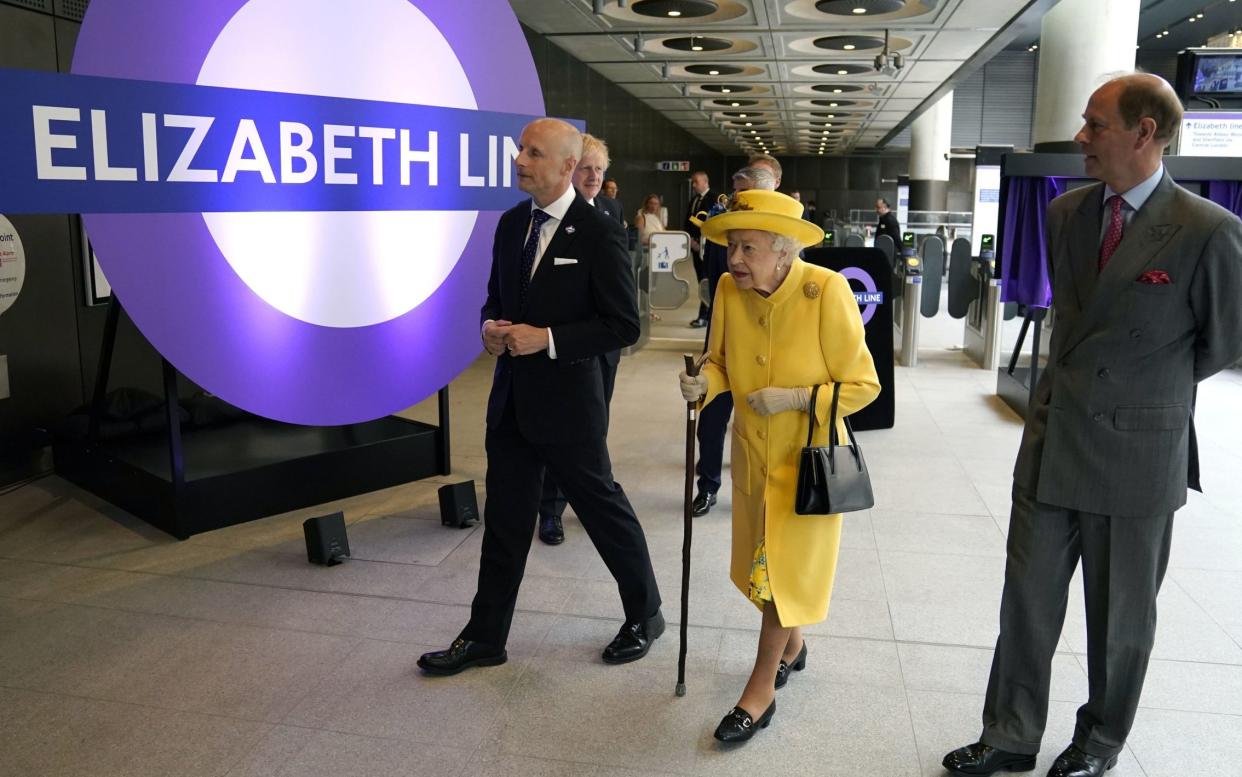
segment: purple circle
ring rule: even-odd
[[[879,289],[870,274],[857,267],[848,267],[840,271],[840,274],[848,280],[854,280],[862,284],[866,291],[874,293]],[[878,303],[868,303],[861,306],[861,313],[864,326],[873,318],[878,307]]]
[[[279,311],[248,288],[222,255],[200,214],[96,214],[83,216],[94,247],[116,295],[136,325],[161,354],[191,380],[230,403],[254,413],[290,423],[328,425],[361,422],[402,410],[428,397],[463,371],[482,350],[477,321],[491,263],[491,242],[500,213],[481,211],[460,260],[435,292],[411,311],[390,321],[360,328],[335,328],[306,323]],[[194,85],[204,60],[221,31],[248,0],[219,0],[209,3],[151,3],[145,0],[95,0],[89,7],[78,38],[72,73]],[[506,0],[473,0],[466,15],[459,0],[408,0],[434,24],[460,60],[480,110],[530,115],[544,114],[542,93],[526,39]],[[488,19],[487,35],[479,35],[477,19]],[[334,56],[332,47],[324,47],[324,56]]]

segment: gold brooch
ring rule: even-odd
[[[821,292],[820,287],[814,282],[807,282],[803,288],[803,292],[806,297],[811,299],[815,299],[819,297]]]

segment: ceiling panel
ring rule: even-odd
[[[833,110],[826,103],[837,101],[851,113],[849,123],[866,131],[850,132],[842,148],[869,147],[910,118],[952,76],[964,77],[983,63],[977,60],[964,68],[992,38],[1016,34],[1015,18],[1030,4],[1030,0],[904,0],[899,12],[881,15],[831,15],[817,10],[814,0],[717,0],[714,14],[699,19],[642,16],[642,0],[605,0],[597,5],[596,0],[510,0],[521,22],[717,149],[741,149],[749,132],[732,125],[725,111],[764,110],[776,144],[785,145],[798,137],[798,128],[809,119],[808,112]],[[901,52],[905,67],[878,74],[873,66],[877,54],[883,54],[886,31],[890,53]],[[707,65],[743,68],[743,72],[713,75],[704,67],[695,72],[686,68]],[[710,88],[737,84],[751,89],[724,93]],[[758,105],[732,107],[720,101],[758,100]],[[721,41],[721,50],[711,51],[711,40]]]

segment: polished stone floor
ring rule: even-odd
[[[729,499],[695,523],[687,696],[675,697],[676,629],[671,630],[639,664],[604,666],[598,652],[618,627],[620,610],[614,586],[576,519],[567,520],[564,546],[534,545],[514,622],[509,664],[442,679],[423,678],[413,664],[420,652],[448,644],[464,622],[474,587],[481,532],[440,527],[435,487],[483,474],[482,423],[491,364],[481,359],[452,385],[454,474],[176,542],[54,477],[0,497],[0,775],[19,777],[288,777],[538,775],[608,777],[655,775],[938,775],[942,753],[975,738],[997,620],[1012,463],[1022,425],[991,393],[996,380],[950,348],[961,324],[932,322],[918,368],[897,370],[897,428],[861,434],[878,497],[875,510],[848,516],[830,618],[809,630],[809,665],[780,694],[774,724],[741,749],[717,748],[711,730],[741,692],[756,643],[759,615],[728,582]],[[1201,387],[1199,413],[1206,487],[1177,516],[1172,565],[1161,596],[1159,636],[1135,730],[1114,776],[1242,775],[1242,416],[1242,375],[1230,372]],[[646,529],[670,621],[678,621],[685,408],[676,389],[679,354],[651,349],[623,361],[614,404],[611,444],[616,470]],[[1075,588],[1055,667],[1049,728],[1037,775],[1068,741],[1086,685],[1081,593]],[[300,523],[307,516],[339,509],[346,513],[354,559],[333,569],[310,566],[305,559]],[[433,419],[432,407],[418,407],[412,415]]]

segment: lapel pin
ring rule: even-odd
[[[568,225],[565,229],[566,234],[573,234],[575,231],[575,227],[572,225]]]

